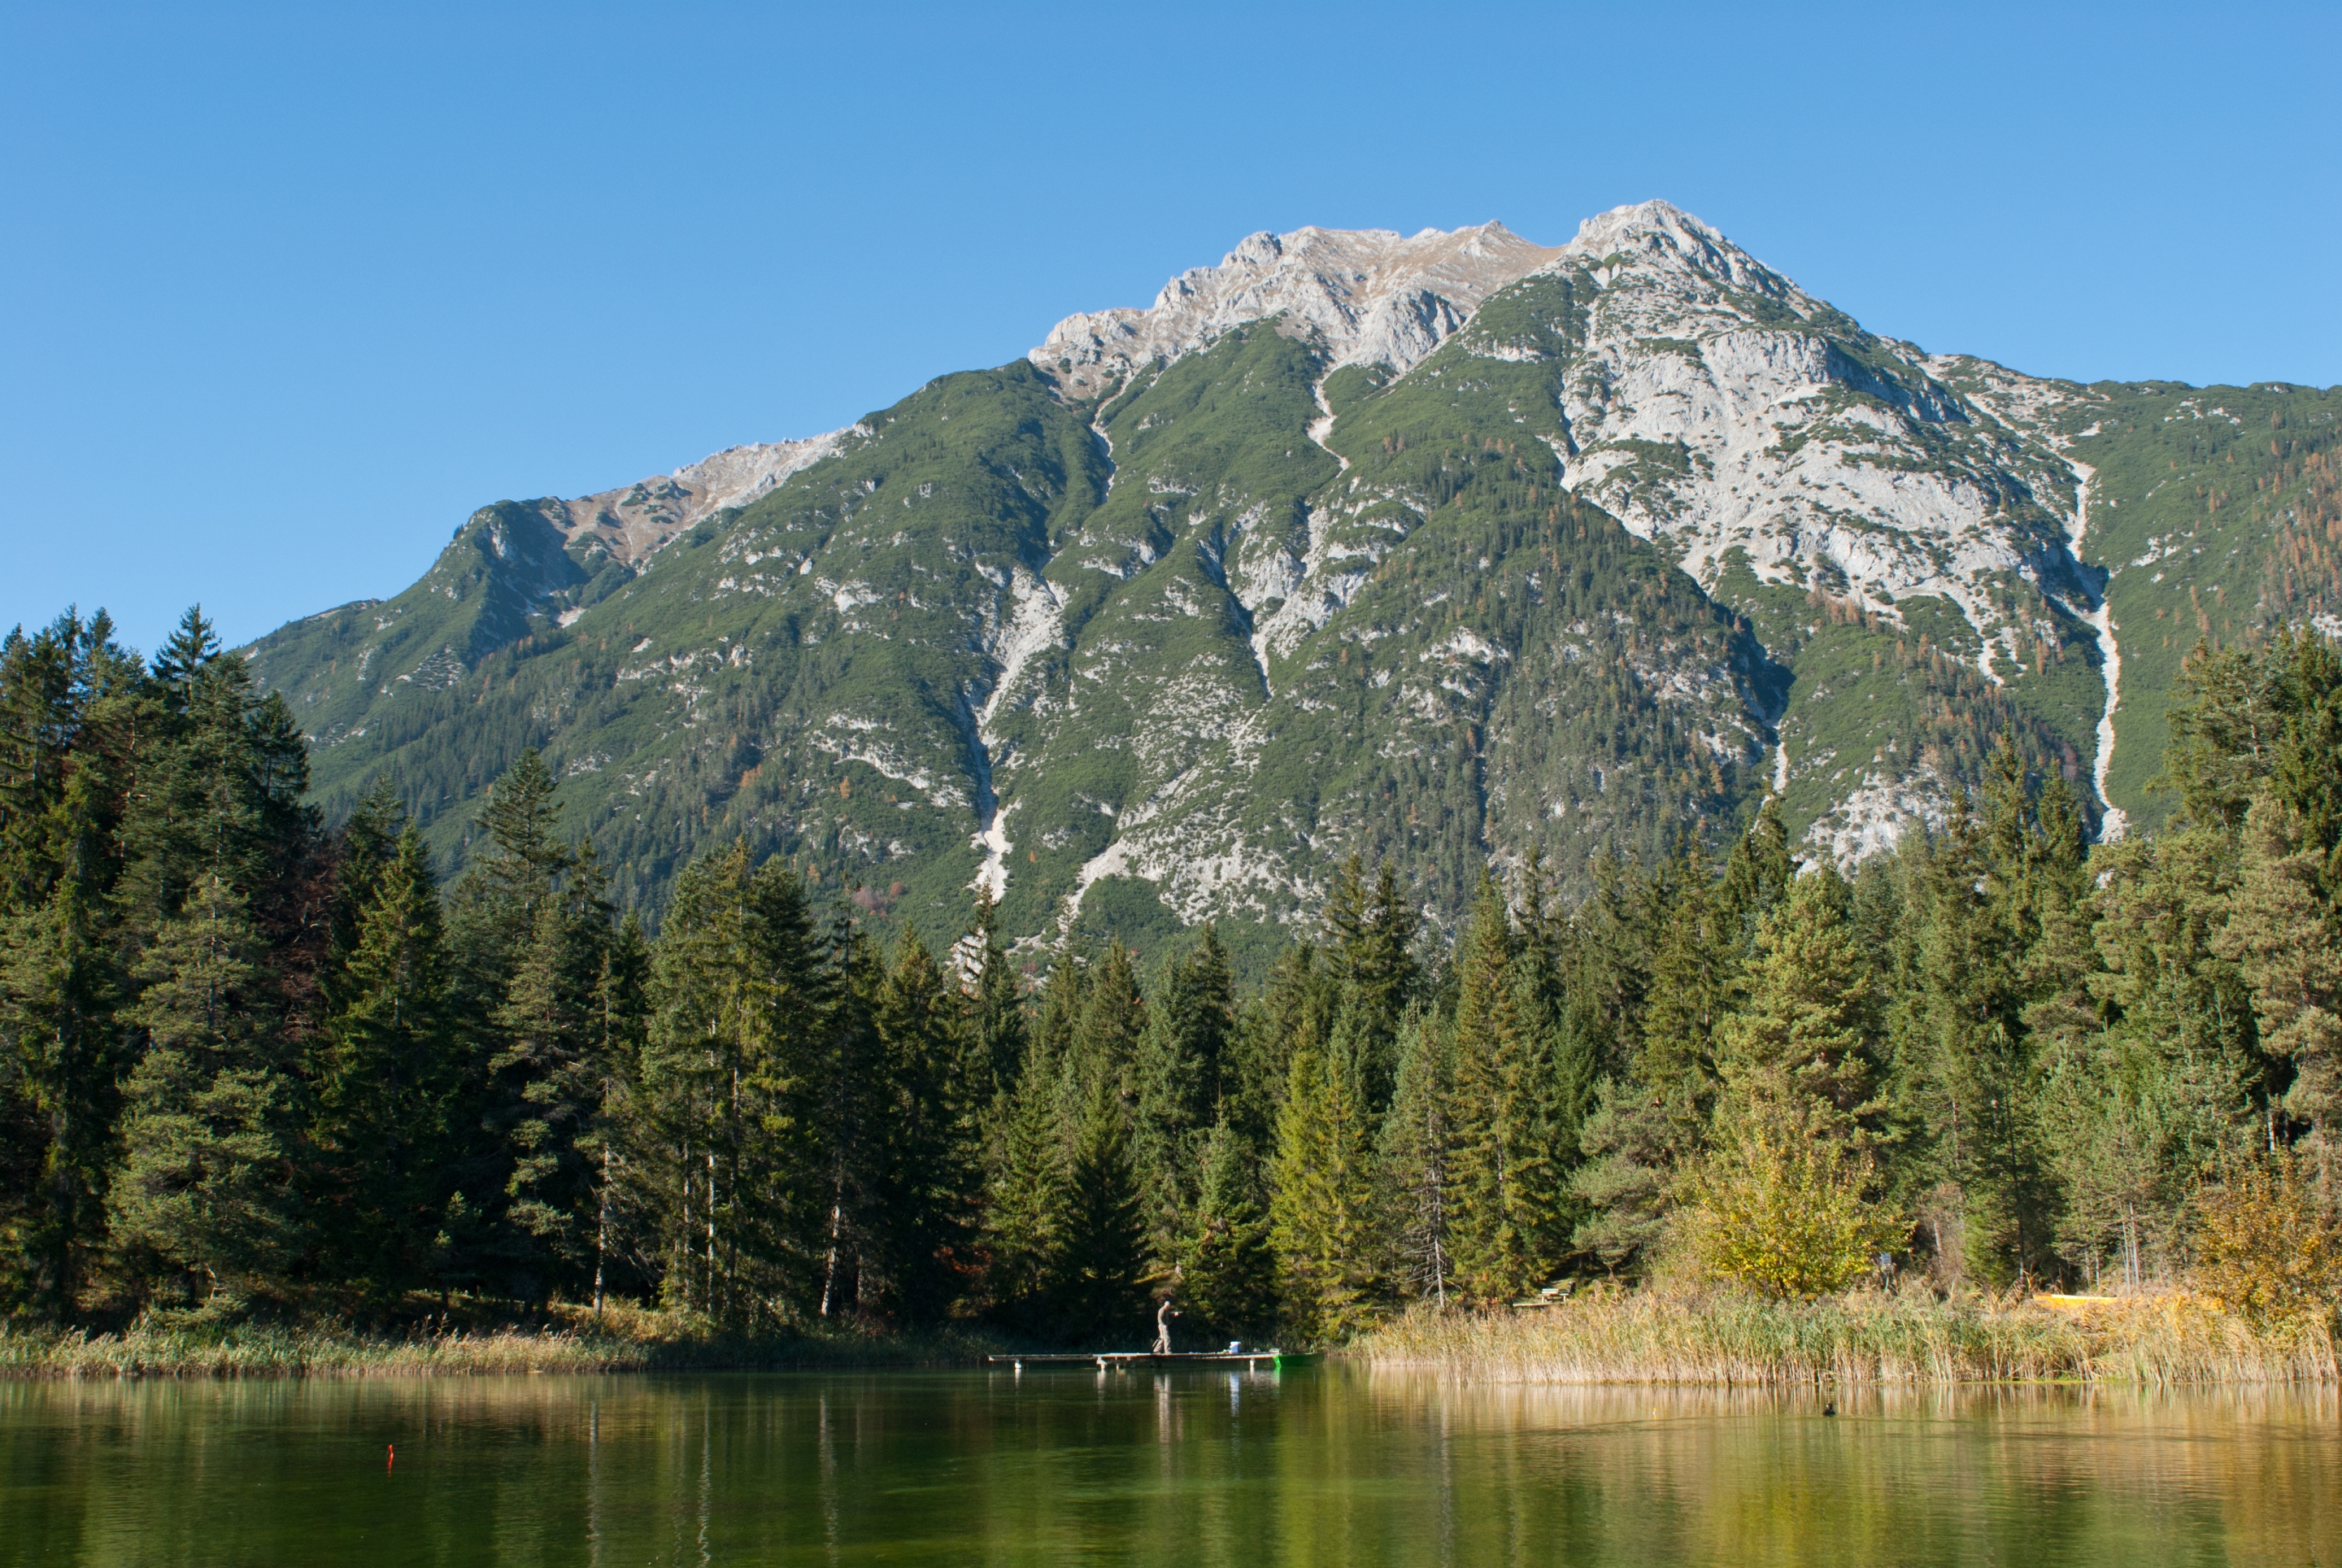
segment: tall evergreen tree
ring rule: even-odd
[[[1339,1338],[1364,1323],[1381,1288],[1377,1273],[1372,1119],[1366,1103],[1366,1062],[1372,1031],[1347,1009],[1324,1040],[1306,1035],[1292,1052],[1271,1167],[1271,1236],[1281,1264],[1281,1292],[1289,1322],[1308,1339]]]
[[[1395,1079],[1396,1035],[1404,1010],[1419,981],[1419,970],[1411,949],[1420,922],[1399,891],[1394,869],[1387,861],[1379,867],[1371,890],[1366,886],[1361,858],[1354,853],[1343,863],[1328,899],[1326,970],[1356,1014],[1368,1043],[1366,1069],[1368,1101],[1377,1111],[1387,1102]]]
[[[125,1087],[121,1162],[106,1194],[112,1244],[138,1280],[181,1287],[179,1294],[207,1300],[285,1292],[303,1250],[296,1150],[297,1084],[285,1060],[251,923],[239,895],[216,876],[197,883],[178,915],[165,922],[140,957],[141,996],[124,1020],[144,1036],[144,1049]]]
[[[1223,1073],[1236,1024],[1234,986],[1226,951],[1208,925],[1195,949],[1170,960],[1148,1009],[1133,1075],[1136,1081],[1136,1152],[1156,1256],[1167,1260],[1175,1255],[1201,1185],[1204,1141],[1216,1121],[1223,1094]]]
[[[828,946],[840,980],[828,1015],[821,1020],[817,1052],[806,1081],[815,1101],[812,1144],[822,1151],[823,1211],[816,1315],[826,1318],[862,1314],[876,1308],[884,1287],[892,1088],[878,1016],[887,971],[873,938],[852,926],[841,913],[832,923]]]
[[[977,1123],[979,1093],[989,1089],[991,1063],[969,1044],[967,1021],[945,977],[913,926],[900,934],[874,1010],[886,1089],[880,1121],[885,1141],[879,1273],[885,1304],[912,1321],[938,1322],[970,1291],[981,1151]]]
[[[1071,1062],[1085,1101],[1095,1085],[1104,1083],[1119,1101],[1134,1105],[1137,1091],[1136,1081],[1139,1043],[1146,1032],[1146,1014],[1131,952],[1117,940],[1112,940],[1086,984],[1079,1020],[1074,1031]]]
[[[975,1051],[985,1069],[985,1079],[976,1086],[987,1107],[1004,1099],[1013,1090],[1020,1072],[1028,1032],[1020,980],[998,938],[996,908],[988,887],[979,887],[974,928],[975,960],[970,996]]]
[[[1025,1057],[1017,1081],[999,1119],[997,1151],[988,1181],[984,1240],[986,1255],[986,1295],[995,1316],[1030,1332],[1040,1327],[1046,1316],[1050,1264],[1059,1241],[1057,1227],[1066,1211],[1071,1178],[1068,1142],[1062,1117],[1063,1065],[1056,1030],[1044,1028]]]
[[[1457,1284],[1468,1295],[1486,1302],[1507,1299],[1549,1278],[1566,1248],[1566,1171],[1557,1151],[1552,1044],[1533,990],[1518,963],[1510,913],[1493,880],[1484,876],[1469,926],[1459,946],[1455,1041],[1456,1206],[1452,1239]]]
[[[594,1265],[591,1302],[601,1312],[608,1290],[643,1286],[656,1277],[657,1197],[656,1184],[644,1179],[658,1168],[642,1085],[642,1058],[648,1020],[652,953],[636,916],[629,911],[605,949],[594,996],[595,1064],[600,1074],[596,1118],[577,1146],[594,1168]]]
[[[839,981],[819,942],[798,879],[779,859],[755,867],[744,843],[694,861],[678,883],[653,965],[642,1086],[665,1168],[659,1219],[664,1287],[674,1304],[729,1323],[750,1324],[784,1302],[811,1316],[827,1276],[826,1243],[836,1192],[820,1095],[822,1069],[836,1055]]]
[[[1387,1211],[1384,1221],[1392,1261],[1389,1277],[1404,1294],[1446,1304],[1455,1275],[1451,1234],[1455,1206],[1455,1069],[1452,1031],[1446,1020],[1418,1008],[1409,1010],[1399,1031],[1396,1084],[1390,1109],[1381,1126],[1377,1151],[1378,1186]]]
[[[333,980],[327,1018],[311,1070],[317,1101],[310,1133],[316,1155],[312,1174],[322,1263],[326,1277],[379,1296],[427,1282],[444,1289],[471,1284],[477,1268],[465,1219],[474,1201],[446,1181],[443,1166],[453,1082],[448,970],[437,890],[421,838],[405,828],[358,921],[355,948]]]
[[[1873,1098],[1878,1027],[1870,981],[1847,916],[1847,886],[1827,865],[1801,878],[1759,924],[1747,969],[1745,1001],[1717,1030],[1719,1064],[1726,1089],[1720,1117],[1751,1123],[1779,1145],[1830,1140],[1866,1147],[1875,1140],[1881,1108]]]
[[[2291,1078],[2269,1108],[2269,1144],[2277,1142],[2277,1117],[2302,1128],[2321,1184],[2331,1190],[2342,1123],[2342,928],[2323,892],[2326,853],[2302,815],[2269,792],[2252,803],[2241,831],[2239,872],[2225,918],[2210,938],[2215,955],[2230,963],[2251,991],[2260,1049],[2284,1064]]]
[[[559,894],[540,900],[526,945],[520,950],[493,1019],[501,1048],[487,1064],[496,1084],[495,1113],[509,1171],[504,1191],[520,1294],[540,1295],[551,1287],[582,1285],[593,1259],[599,1203],[593,1149],[611,1069],[599,1057],[606,1032],[595,1004],[614,935],[590,849],[579,852]]]
[[[1180,1304],[1194,1331],[1246,1341],[1271,1332],[1280,1316],[1276,1253],[1270,1241],[1268,1219],[1256,1197],[1259,1177],[1251,1168],[1246,1145],[1224,1121],[1216,1123],[1204,1141],[1201,1187],[1188,1217],[1186,1239],[1178,1256]]]
[[[1126,1107],[1111,1084],[1100,1079],[1088,1090],[1086,1107],[1070,1153],[1047,1269],[1046,1295],[1061,1337],[1068,1342],[1093,1343],[1136,1338],[1146,1322],[1146,1231]]]

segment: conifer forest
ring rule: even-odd
[[[1166,1293],[1187,1337],[1331,1343],[1410,1303],[1506,1303],[1556,1286],[1696,1274],[1795,1298],[1889,1275],[1951,1291],[2136,1288],[2200,1265],[2207,1198],[2253,1181],[2331,1214],[2342,1030],[2342,652],[2313,633],[2193,652],[2185,667],[2160,782],[2170,813],[2151,835],[2094,845],[2075,785],[2004,744],[1943,823],[1847,870],[1803,858],[1769,800],[1707,850],[1688,830],[1658,856],[1596,859],[1580,897],[1536,857],[1486,856],[1466,919],[1442,930],[1391,866],[1348,860],[1255,985],[1208,924],[1143,963],[1116,940],[1011,953],[977,893],[956,930],[881,927],[866,907],[737,843],[702,851],[648,925],[616,913],[595,846],[557,834],[555,776],[529,750],[492,786],[465,868],[446,883],[386,786],[331,821],[308,799],[307,746],[290,711],[193,612],[151,660],[119,647],[105,618],[69,615],[0,648],[0,1312],[45,1323],[108,1325],[147,1312],[406,1321],[465,1302],[643,1305],[746,1335],[840,1322],[901,1331],[966,1322],[1029,1343],[1136,1342]]]

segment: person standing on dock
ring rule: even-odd
[[[1156,1333],[1151,1352],[1157,1355],[1173,1354],[1169,1321],[1180,1314],[1173,1308],[1170,1298],[1166,1296],[1159,1304],[1156,1315]]]

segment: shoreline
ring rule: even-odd
[[[573,1321],[538,1324],[495,1324],[424,1332],[371,1332],[337,1324],[135,1325],[116,1333],[0,1328],[0,1381],[90,1381],[409,1378],[779,1371],[929,1370],[981,1365],[985,1355],[1010,1347],[970,1332],[888,1335],[853,1332],[744,1338],[646,1323],[640,1312],[596,1322],[591,1312],[578,1312]]]
[[[1866,1293],[1786,1304],[1726,1292],[1596,1292],[1539,1310],[1502,1312],[1412,1312],[1377,1326],[1352,1342],[1348,1353],[1374,1367],[1438,1372],[1463,1379],[1498,1382],[1729,1387],[1930,1386],[2049,1383],[2151,1386],[2334,1383],[2341,1380],[2332,1318],[2254,1322],[2191,1292],[2177,1291],[2127,1297],[1946,1302],[1928,1295]]]
[[[2253,1322],[2186,1291],[2119,1298],[1946,1302],[1926,1295],[1863,1293],[1802,1303],[1772,1302],[1734,1293],[1596,1291],[1532,1312],[1416,1308],[1383,1322],[1327,1353],[1344,1363],[1491,1383],[1741,1388],[2081,1384],[2149,1386],[2338,1383],[2342,1377],[2332,1319]],[[582,1309],[557,1309],[551,1321],[401,1332],[365,1331],[332,1322],[307,1325],[136,1323],[118,1333],[0,1328],[0,1381],[363,1379],[742,1372],[972,1370],[1020,1347],[973,1328],[895,1335],[849,1331],[761,1338],[731,1337],[636,1310],[596,1316]]]

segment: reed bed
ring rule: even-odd
[[[188,1324],[144,1318],[121,1332],[41,1332],[0,1326],[0,1378],[82,1379],[309,1377],[507,1376],[742,1369],[798,1370],[968,1365],[999,1347],[977,1336],[952,1333],[900,1337],[847,1330],[751,1338],[721,1334],[666,1314],[626,1310],[602,1314],[557,1309],[543,1322],[528,1326],[422,1325],[403,1331],[368,1332],[333,1322],[302,1326]]]
[[[2256,1324],[2185,1292],[2148,1295],[2059,1312],[2027,1302],[1950,1302],[1924,1294],[1865,1293],[1804,1303],[1774,1302],[1739,1294],[1602,1292],[1538,1310],[1487,1312],[1418,1310],[1386,1322],[1352,1343],[1353,1355],[1375,1366],[1421,1368],[1496,1382],[1776,1387],[1822,1383],[1910,1385],[2049,1381],[2159,1385],[2334,1382],[2338,1372],[2331,1321]]]

